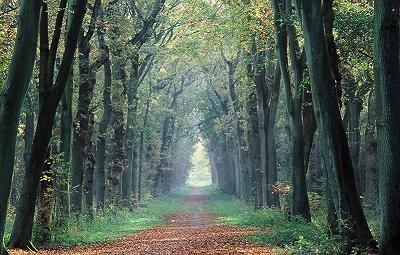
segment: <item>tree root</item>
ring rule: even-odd
[[[15,243],[11,244],[9,242],[8,247],[11,248],[20,249],[25,251],[36,252],[34,253],[38,252],[38,249],[33,245],[34,244],[30,241],[26,243],[24,242]],[[4,255],[2,254],[0,254],[0,255]]]
[[[30,251],[34,252],[38,252],[38,250],[33,244],[30,240],[27,246],[27,247],[29,250]]]

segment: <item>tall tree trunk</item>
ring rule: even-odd
[[[355,81],[350,81],[351,85],[349,99],[347,103],[346,102],[346,106],[348,113],[348,121],[347,119],[348,127],[348,136],[350,152],[351,157],[355,175],[355,178],[358,194],[363,195],[363,187],[361,183],[360,160],[360,145],[361,141],[360,126],[360,118],[362,107],[362,102],[356,96],[354,91],[356,86]]]
[[[218,179],[217,170],[218,172],[216,165],[215,160],[213,156],[214,150],[210,148],[208,148],[208,158],[210,163],[211,179],[211,184],[217,186],[218,184]]]
[[[104,65],[104,77],[103,100],[103,114],[99,126],[96,155],[96,192],[97,208],[103,210],[104,210],[105,200],[105,187],[106,183],[105,170],[106,146],[106,142],[107,130],[109,126],[111,117],[111,89],[112,77],[111,62],[109,56],[110,51],[108,46],[105,41],[104,34],[105,34],[104,21],[104,11],[102,7],[100,7],[99,12],[99,16],[100,22],[97,31],[99,44],[99,48],[103,50],[107,58]]]
[[[137,186],[137,156],[135,140],[136,140],[137,119],[137,115],[138,101],[137,95],[139,83],[139,53],[135,52],[131,60],[132,64],[132,70],[130,79],[128,87],[128,113],[127,117],[126,140],[126,148],[128,163],[127,169],[123,172],[122,187],[122,194],[124,202],[124,206],[131,208],[133,207],[132,201],[137,199],[137,191],[136,193]]]
[[[235,157],[233,149],[234,149],[234,142],[233,137],[229,133],[224,131],[224,152],[226,156],[226,165],[225,169],[226,179],[226,185],[227,193],[231,195],[237,195],[237,191],[236,189],[237,185],[236,181],[238,177],[236,176],[237,172],[236,167]]]
[[[322,3],[322,10],[323,24],[326,43],[327,48],[328,52],[328,60],[331,68],[332,74],[333,80],[334,78],[336,92],[340,108],[342,105],[342,84],[341,86],[342,77],[339,66],[340,62],[340,58],[338,52],[337,47],[334,36],[334,30],[333,32],[335,17],[333,7],[334,0],[324,0]]]
[[[308,173],[310,162],[310,157],[316,131],[317,131],[317,125],[313,108],[312,99],[312,94],[310,84],[303,85],[303,100],[304,102],[302,107],[303,109],[302,113],[303,117],[304,149],[304,167],[306,172]],[[321,176],[321,171],[317,171],[317,175]],[[305,75],[309,73],[307,69],[305,71]],[[320,156],[320,151],[318,147],[318,156]],[[320,170],[320,164],[319,166],[318,170]]]
[[[374,247],[376,244],[368,227],[367,223],[355,185],[354,174],[345,131],[343,125],[339,109],[338,100],[338,96],[335,89],[335,81],[332,75],[324,33],[323,20],[322,4],[320,0],[296,0],[302,22],[303,32],[305,40],[306,57],[310,73],[311,87],[312,88],[314,109],[316,116],[318,128],[320,131],[320,140],[326,168],[329,174],[333,176],[330,182],[332,192],[336,192],[339,200],[335,200],[335,207],[341,224],[345,223],[342,229],[342,234],[348,241],[357,243],[366,247]]]
[[[247,201],[250,197],[250,190],[249,192],[250,183],[248,161],[248,151],[244,148],[246,148],[245,133],[244,129],[241,125],[240,117],[239,115],[240,109],[237,94],[235,88],[235,76],[236,70],[238,63],[238,55],[236,60],[232,61],[226,59],[224,55],[223,57],[228,68],[228,89],[230,97],[233,107],[233,111],[235,122],[236,129],[235,134],[235,150],[238,159],[236,175],[237,176],[236,185],[237,192],[239,196]]]
[[[282,1],[274,0],[273,2],[276,32],[276,46],[284,87],[288,120],[288,124],[291,144],[290,143],[291,157],[292,183],[292,199],[291,214],[294,216],[302,216],[306,221],[311,221],[311,217],[307,192],[306,177],[304,154],[304,130],[302,116],[302,104],[303,90],[302,86],[304,68],[302,64],[302,60],[297,57],[298,53],[298,45],[295,28],[293,25],[284,26],[281,22],[282,18],[281,14],[286,10],[290,15],[292,6],[291,0]],[[292,94],[290,74],[288,68],[288,51],[289,49],[291,64],[294,75],[294,92]]]
[[[26,113],[25,121],[24,138],[24,163],[25,167],[27,167],[29,162],[29,156],[31,149],[34,135],[35,123],[35,114],[33,110],[34,109],[28,109]]]
[[[43,246],[47,244],[51,241],[51,221],[53,202],[54,182],[53,163],[52,148],[53,147],[49,146],[47,155],[45,163],[44,163],[42,175],[40,179],[40,184],[38,200],[37,219],[37,224],[38,230],[36,234],[36,241],[39,246]]]
[[[117,78],[115,80],[119,82],[118,87],[115,86],[113,89],[112,126],[114,131],[113,136],[113,154],[112,159],[109,180],[110,178],[110,194],[112,202],[117,206],[121,206],[122,198],[121,180],[122,174],[126,166],[125,140],[126,130],[125,125],[124,108],[126,105],[126,91],[122,84],[125,81]]]
[[[78,214],[82,212],[83,186],[83,182],[85,170],[85,165],[87,158],[86,150],[90,120],[91,115],[93,115],[93,108],[90,107],[93,98],[96,81],[96,73],[98,68],[105,62],[104,60],[108,57],[101,54],[98,56],[94,65],[90,65],[90,58],[91,48],[90,41],[93,35],[101,2],[101,0],[96,0],[94,4],[93,11],[87,33],[85,34],[84,29],[81,27],[78,46],[79,58],[79,90],[78,107],[74,124],[72,143],[72,154],[71,183],[72,187],[71,200],[71,209],[73,213]]]
[[[11,188],[15,156],[15,148],[17,131],[22,104],[31,79],[33,67],[36,55],[39,23],[42,1],[36,0],[23,2],[20,8],[17,37],[11,61],[8,69],[7,78],[0,93],[0,178],[2,181],[0,188],[0,255],[8,254],[3,243],[7,210]]]
[[[57,185],[56,190],[57,194],[56,195],[59,203],[59,207],[57,221],[57,225],[60,227],[66,224],[67,219],[69,218],[70,208],[70,188],[69,184],[70,170],[71,148],[72,134],[72,124],[73,120],[72,113],[73,87],[73,74],[72,69],[61,101],[61,114],[60,141],[61,139],[60,147],[60,151],[63,155],[63,165],[62,170],[58,173],[56,173],[56,183]]]
[[[85,170],[84,183],[84,187],[83,192],[84,190],[85,211],[89,217],[90,220],[94,218],[93,204],[94,194],[94,173],[96,161],[95,154],[95,150],[93,138],[94,128],[94,114],[92,110],[89,115],[89,123],[86,140],[85,155]]]
[[[254,201],[254,205],[256,209],[260,209],[262,206],[262,176],[260,152],[259,127],[258,120],[257,103],[257,99],[255,87],[250,93],[247,105],[247,111],[249,116],[248,121],[248,131],[247,136],[249,148],[249,154],[251,171],[252,187],[252,194]]]
[[[163,129],[162,134],[162,142],[160,152],[160,162],[158,166],[157,165],[156,174],[154,180],[154,189],[156,196],[158,196],[162,194],[162,181],[164,174],[165,171],[167,171],[168,161],[168,148],[169,150],[168,142],[169,144],[168,137],[168,133],[170,129],[171,123],[171,119],[170,117],[166,117],[164,121]]]
[[[267,161],[269,172],[269,179],[271,183],[276,184],[278,181],[277,157],[276,150],[276,132],[275,134],[277,112],[278,108],[280,92],[281,74],[279,65],[276,65],[275,70],[273,84],[272,82],[272,87],[270,92],[269,105],[270,110],[268,130],[268,150]],[[274,196],[272,196],[272,203],[279,208],[280,207],[279,194],[278,192],[274,191]]]
[[[64,52],[58,74],[53,86],[54,67],[56,47],[48,50],[48,34],[47,11],[42,13],[41,24],[41,64],[41,100],[36,130],[29,161],[29,165],[25,172],[24,181],[20,200],[16,212],[16,217],[14,223],[9,245],[13,248],[30,249],[35,249],[31,243],[35,206],[39,187],[39,183],[48,148],[52,134],[53,125],[58,105],[59,104],[70,73],[78,38],[78,33],[81,27],[86,10],[87,0],[80,0],[73,6],[73,17],[71,23],[70,29],[68,29]],[[53,38],[56,42],[59,39],[65,8],[61,0],[61,7],[57,16],[56,29]]]
[[[139,156],[138,177],[138,202],[141,200],[142,196],[142,185],[144,170],[145,156],[145,143],[146,131],[147,127],[150,108],[150,101],[152,92],[152,88],[150,84],[149,89],[149,93],[148,97],[146,101],[146,106],[144,115],[143,124],[140,135],[139,144]]]
[[[319,142],[317,137],[315,137],[311,151],[310,156],[313,160],[309,164],[307,173],[308,189],[309,191],[314,192],[321,195],[323,194],[323,177],[324,175],[322,167],[321,151]]]
[[[168,191],[169,179],[171,175],[169,174],[170,170],[168,169],[169,163],[169,154],[171,145],[175,130],[175,116],[167,116],[164,120],[162,135],[161,145],[159,157],[159,162],[156,169],[156,173],[153,181],[154,183],[154,191],[157,196],[164,194]],[[183,92],[182,88],[181,90],[177,91],[176,90],[172,96],[172,100],[169,109],[175,113],[177,105],[178,96]]]
[[[377,119],[378,145],[378,156],[380,173],[379,177],[380,181],[379,189],[381,210],[381,223],[380,254],[390,255],[399,253],[400,243],[400,142],[400,102],[399,98],[400,92],[400,27],[399,18],[400,2],[397,0],[374,0],[375,14],[375,29],[374,52],[376,91]]]
[[[85,169],[85,151],[88,128],[89,128],[89,108],[93,93],[95,87],[91,87],[89,83],[89,64],[90,46],[80,44],[78,48],[79,56],[79,89],[78,108],[73,126],[71,169],[71,212],[75,214],[80,214],[82,211],[83,187],[83,180]],[[83,37],[83,31],[81,31],[81,37]]]
[[[112,98],[112,108],[111,110],[112,114],[113,142],[113,153],[111,163],[110,173],[109,177],[111,202],[118,206],[121,206],[122,198],[121,179],[123,171],[126,169],[127,157],[125,149],[125,141],[126,131],[124,110],[127,105],[126,73],[124,66],[121,60],[116,60],[113,64],[113,78],[114,78]],[[121,52],[117,49],[116,55],[120,56]]]
[[[268,107],[268,93],[266,83],[265,57],[265,53],[262,49],[261,51],[253,50],[256,55],[255,66],[255,75],[254,79],[256,87],[257,102],[258,110],[258,118],[260,149],[261,166],[262,174],[262,182],[263,206],[275,206],[270,203],[271,187],[268,178],[267,157],[268,145],[267,140],[268,118],[269,114]]]
[[[376,125],[375,98],[373,91],[372,90],[369,95],[367,117],[365,133],[365,153],[366,157],[365,168],[366,183],[365,188],[365,196],[366,204],[374,208],[378,204],[379,190],[379,178],[377,164],[377,148]]]

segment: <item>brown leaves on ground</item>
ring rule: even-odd
[[[259,244],[251,243],[245,239],[246,236],[258,233],[261,229],[253,228],[248,228],[234,227],[223,225],[219,225],[214,222],[215,217],[202,211],[202,204],[208,199],[198,190],[194,190],[185,200],[185,206],[192,209],[171,216],[166,219],[166,225],[161,227],[157,227],[146,230],[134,235],[123,238],[118,241],[102,244],[98,244],[87,246],[74,247],[66,249],[43,251],[37,254],[44,255],[97,255],[101,254],[130,255],[159,255],[180,254],[184,255],[201,254],[233,254],[271,255],[276,253],[276,249]],[[24,255],[30,253],[14,251],[11,255]]]

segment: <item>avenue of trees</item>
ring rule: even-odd
[[[300,218],[306,222],[314,220],[310,197],[316,195],[323,197],[329,233],[346,241],[345,253],[355,249],[377,251],[381,254],[398,254],[400,249],[400,2],[396,0],[86,0],[37,0],[11,1],[0,2],[0,255],[8,254],[7,247],[34,251],[52,240],[52,229],[68,227],[69,222],[82,219],[95,220],[96,216],[114,208],[134,210],[150,197],[156,199],[185,184],[192,168],[191,158],[199,141],[203,144],[209,159],[212,181],[225,193],[252,204],[255,210],[271,207],[281,210],[290,218]],[[380,214],[380,232],[374,236],[365,216],[372,212]],[[11,236],[5,240],[5,224],[12,224]]]

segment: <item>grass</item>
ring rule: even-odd
[[[169,196],[159,200],[149,202],[146,206],[140,207],[132,212],[125,210],[120,210],[115,208],[111,208],[101,215],[97,215],[94,220],[86,220],[83,218],[78,221],[70,220],[66,229],[53,230],[51,242],[45,248],[58,247],[65,247],[89,244],[109,242],[137,232],[149,228],[163,224],[165,217],[182,210],[183,204],[182,200],[184,195],[188,192],[188,188],[173,193]],[[7,241],[12,225],[11,220],[7,225],[6,236]]]
[[[248,237],[251,241],[284,248],[290,254],[340,254],[341,248],[345,245],[336,237],[329,237],[326,230],[326,216],[322,213],[321,204],[314,201],[312,204],[314,213],[313,222],[309,223],[305,222],[300,219],[292,219],[289,221],[286,215],[280,211],[272,208],[255,211],[248,205],[231,197],[222,194],[214,188],[210,187],[205,190],[211,199],[204,207],[207,212],[215,214],[219,216],[219,222],[225,224],[238,226],[257,227],[264,229],[260,234]]]

